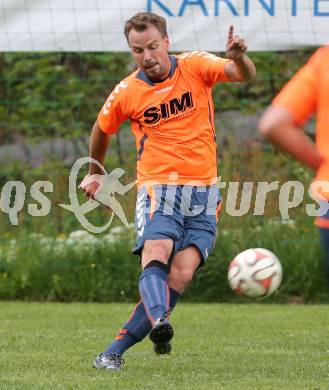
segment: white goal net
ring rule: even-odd
[[[0,51],[129,51],[123,35],[123,27],[126,20],[139,11],[151,11],[166,17],[173,51],[197,50],[220,51],[224,49],[229,25],[233,23],[236,33],[246,38],[249,49],[253,51],[288,50],[308,46],[319,46],[329,42],[329,0],[0,0]]]

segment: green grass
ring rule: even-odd
[[[258,389],[325,390],[329,389],[329,348],[328,335],[329,311],[327,305],[215,304],[180,304],[171,318],[176,332],[171,356],[156,357],[153,353],[150,341],[146,339],[125,354],[126,366],[121,372],[110,372],[92,369],[91,364],[96,354],[105,347],[131,312],[132,304],[70,304],[2,302],[0,306],[0,389],[184,389],[206,389],[253,390]]]

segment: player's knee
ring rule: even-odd
[[[172,265],[169,276],[169,284],[170,286],[178,291],[184,291],[186,287],[190,284],[193,278],[193,270],[187,269],[189,268],[184,268],[182,269],[173,265]]]
[[[184,269],[180,271],[180,279],[181,283],[185,286],[188,286],[191,282],[193,278],[193,271],[189,269]]]
[[[143,249],[143,257],[144,257],[151,260],[151,259],[155,259],[159,261],[166,262],[167,262],[168,259],[171,253],[171,248],[167,248],[169,246],[163,243],[159,243],[150,241],[146,241],[146,242]]]

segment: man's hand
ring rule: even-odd
[[[89,174],[85,176],[83,180],[79,186],[85,193],[88,199],[95,199],[95,195],[99,188],[101,184],[101,175],[96,174],[92,175]]]
[[[230,25],[228,35],[226,47],[226,56],[228,59],[237,60],[241,59],[247,49],[247,46],[245,45],[245,41],[242,39],[237,35],[234,36],[234,29],[233,25]]]
[[[247,47],[243,39],[236,35],[236,36],[233,35],[234,29],[232,25],[229,28],[227,43],[226,48],[226,54],[227,58],[231,60],[225,64],[225,72],[230,81],[237,82],[242,81],[246,81],[252,79],[256,74],[256,70],[255,66],[250,58],[245,54]]]

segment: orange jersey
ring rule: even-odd
[[[177,173],[177,184],[184,184],[195,181],[202,182],[202,185],[208,185],[217,178],[216,143],[214,120],[214,110],[211,92],[214,83],[229,81],[224,71],[225,64],[228,60],[203,52],[192,52],[182,54],[178,56],[170,56],[171,66],[170,76],[164,81],[159,83],[154,83],[139,69],[119,83],[108,98],[98,116],[99,125],[104,132],[112,134],[117,132],[121,123],[127,119],[131,121],[131,128],[136,138],[137,158],[137,178],[139,185],[149,181],[155,181],[161,184],[167,184],[170,180],[170,173]]]
[[[329,181],[329,46],[325,46],[317,50],[306,65],[290,80],[274,100],[273,104],[287,109],[291,114],[294,120],[297,125],[302,125],[314,114],[316,114],[316,145],[319,152],[324,159],[324,162],[317,173],[316,180],[322,180]]]

